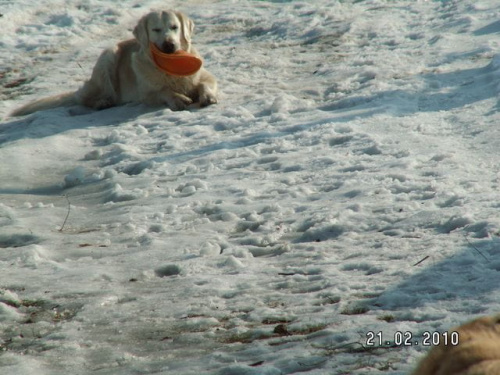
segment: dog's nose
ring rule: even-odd
[[[175,52],[176,48],[174,43],[169,41],[164,41],[162,45],[162,51],[165,53],[171,53]]]

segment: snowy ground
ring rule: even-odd
[[[497,0],[424,1],[380,0],[358,1],[169,1],[167,6],[186,12],[196,23],[194,42],[204,56],[207,68],[217,76],[222,90],[218,106],[181,112],[131,105],[75,117],[62,108],[13,119],[6,115],[26,101],[78,88],[88,76],[101,49],[128,38],[138,18],[165,1],[2,0],[0,11],[0,161],[0,372],[7,374],[226,374],[407,374],[428,348],[421,345],[425,332],[445,332],[460,322],[498,311],[500,270],[500,114],[500,6]],[[383,345],[368,346],[367,333],[383,333]],[[407,345],[393,345],[398,332],[413,334]]]

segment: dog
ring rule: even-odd
[[[123,41],[113,48],[104,51],[98,59],[90,78],[79,90],[39,100],[26,105],[14,111],[11,116],[25,115],[38,111],[63,106],[81,105],[98,110],[129,103],[137,102],[152,106],[165,105],[175,111],[186,109],[190,104],[197,103],[202,107],[217,103],[217,82],[214,76],[203,68],[192,75],[183,77],[174,76],[161,71],[155,64],[150,49],[150,43],[154,43],[162,53],[173,53],[181,49],[199,57],[198,51],[190,44],[194,26],[194,22],[182,12],[170,11],[153,11],[142,17],[133,31],[134,39]]]
[[[500,315],[494,316],[484,317],[471,321],[451,331],[458,332],[458,345],[452,346],[449,342],[446,346],[442,341],[440,345],[433,347],[427,355],[420,363],[412,375],[496,375],[500,374]]]

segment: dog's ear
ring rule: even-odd
[[[183,49],[187,50],[190,48],[191,44],[191,36],[193,35],[194,27],[194,22],[182,12],[175,12],[175,13],[179,20],[181,25],[181,37],[182,41],[185,45],[184,44]]]
[[[141,46],[148,47],[149,45],[149,39],[147,25],[147,21],[148,15],[146,15],[141,18],[136,26],[133,31],[133,34],[135,37],[139,42]]]

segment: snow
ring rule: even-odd
[[[180,112],[134,104],[72,117],[67,107],[37,113],[24,118],[10,118],[7,114],[29,100],[76,89],[87,79],[101,50],[131,36],[136,20],[151,9],[166,6],[158,0],[132,1],[15,0],[2,2],[0,69],[0,329],[0,369],[9,374],[293,374],[407,374],[429,348],[422,345],[423,332],[443,332],[480,315],[498,312],[500,257],[499,184],[500,6],[496,0],[430,1],[377,0],[357,1],[170,1],[167,6],[187,13],[196,23],[194,42],[221,86],[219,105]],[[383,332],[383,345],[367,346],[367,333]],[[411,345],[393,345],[397,332],[412,333]]]

